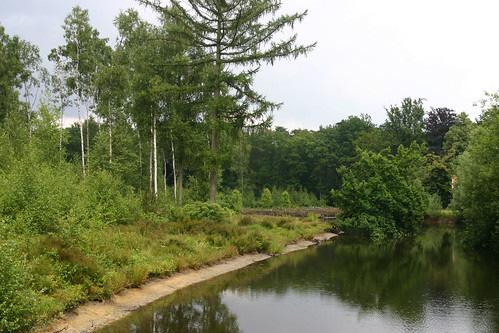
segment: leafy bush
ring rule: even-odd
[[[35,314],[36,312],[34,294],[29,287],[24,265],[19,259],[19,253],[16,252],[12,245],[0,243],[0,333],[11,333],[25,330],[31,326],[36,320]]]
[[[442,205],[440,197],[438,194],[435,193],[428,196],[428,204],[426,212],[426,214],[430,216],[437,216],[442,209]]]
[[[231,210],[235,212],[239,212],[242,210],[243,206],[243,200],[241,192],[236,189],[235,189],[228,194],[222,194],[221,197],[221,204],[222,206]]]
[[[264,188],[260,200],[260,206],[264,208],[271,208],[273,207],[273,203],[272,194],[269,188]]]
[[[183,207],[183,212],[187,218],[193,220],[204,221],[217,222],[221,222],[230,216],[230,211],[224,208],[218,204],[209,203],[205,202],[198,202],[196,203],[188,204]]]
[[[396,156],[391,155],[385,156],[379,153],[365,152],[360,152],[360,159],[349,169],[344,168],[340,171],[343,176],[343,187],[337,191],[332,191],[333,196],[342,212],[341,215],[343,227],[355,229],[374,238],[394,237],[403,234],[413,233],[423,221],[426,205],[427,196],[421,184],[419,172],[423,162],[421,155],[421,147],[414,145],[409,148],[400,147]]]
[[[284,207],[291,207],[292,205],[290,196],[288,192],[287,191],[283,191],[281,194],[281,206]]]
[[[42,164],[36,165],[29,155],[27,158],[17,162],[9,169],[0,174],[0,215],[8,217],[17,222],[22,229],[40,233],[52,232],[58,230],[58,222],[70,212],[77,198],[76,187],[78,180],[68,165],[61,164],[58,169]]]
[[[244,226],[246,226],[257,223],[253,217],[249,216],[242,216],[239,221],[239,225]]]
[[[97,224],[124,224],[139,219],[141,212],[141,205],[139,197],[134,195],[132,189],[125,186],[115,177],[105,171],[101,171],[87,176],[79,190],[79,198],[76,210],[77,216],[81,222]]]
[[[242,254],[256,252],[260,252],[260,253],[264,252],[268,253],[268,251],[271,247],[271,241],[267,238],[260,232],[256,231],[246,233],[238,237],[234,240],[234,244],[237,248],[239,253]]]

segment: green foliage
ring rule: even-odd
[[[380,239],[394,237],[415,232],[422,222],[426,206],[426,194],[421,184],[418,172],[422,166],[421,147],[413,145],[409,148],[399,147],[398,154],[385,156],[379,153],[361,152],[359,160],[348,169],[344,168],[340,171],[343,175],[343,187],[338,191],[333,190],[333,196],[338,206],[342,211],[341,215],[343,227],[355,229],[375,239]]]
[[[469,118],[467,114],[464,112],[458,115],[453,126],[449,129],[444,138],[443,147],[445,154],[445,158],[448,164],[450,164],[453,169],[455,169],[455,161],[466,149],[469,143],[471,134],[473,130],[476,126]]]
[[[424,122],[428,145],[429,151],[440,155],[442,154],[442,150],[444,139],[450,128],[455,124],[456,120],[456,114],[453,110],[446,108],[433,108],[428,112],[427,117]]]
[[[458,159],[457,176],[457,187],[454,197],[453,205],[459,212],[465,221],[467,232],[467,240],[470,245],[476,248],[491,250],[499,254],[499,134],[499,108],[497,103],[498,98],[491,99],[492,105],[483,113],[481,125],[471,134],[471,141],[465,153]]]
[[[229,209],[235,212],[239,212],[242,210],[243,206],[243,200],[241,192],[239,190],[235,189],[230,192],[231,193],[226,194],[222,194],[220,200],[222,207],[228,208]]]
[[[272,192],[268,188],[264,188],[261,195],[260,200],[260,206],[264,208],[272,208],[273,206]]]
[[[428,203],[426,213],[426,215],[434,217],[435,216],[439,215],[440,211],[442,211],[443,208],[441,199],[439,195],[435,193],[428,195]]]
[[[36,232],[44,233],[56,231],[61,220],[68,215],[76,203],[77,198],[76,187],[78,180],[75,176],[71,167],[67,165],[61,165],[56,169],[42,163],[37,164],[31,156],[27,156],[26,158],[15,162],[11,168],[0,173],[0,216],[7,217],[18,225],[20,229],[24,229]]]
[[[220,205],[211,203],[203,202],[194,203],[188,204],[183,207],[183,212],[188,219],[200,221],[221,222],[227,219],[231,214],[230,210],[224,208]]]
[[[87,176],[79,188],[78,199],[75,210],[78,219],[83,223],[89,223],[97,225],[102,224],[123,224],[135,221],[140,217],[141,211],[141,203],[139,197],[133,193],[133,190],[123,185],[119,179],[108,172],[104,171],[100,171]]]
[[[428,193],[438,195],[442,206],[445,208],[449,205],[452,197],[451,188],[451,175],[450,171],[447,166],[444,162],[442,158],[437,155],[430,154],[426,156],[427,160],[426,166],[427,168],[424,179],[424,185]]]
[[[36,296],[29,287],[28,279],[23,262],[19,252],[15,250],[12,244],[0,242],[0,333],[10,333],[23,331],[31,327],[34,323],[36,319]]]
[[[283,207],[291,207],[292,205],[291,198],[288,192],[287,191],[283,191],[282,193],[281,191],[281,200],[280,200],[282,208]]]
[[[337,170],[340,166],[349,166],[356,158],[357,154],[356,147],[359,137],[375,131],[380,132],[379,137],[383,138],[387,136],[383,130],[376,128],[368,116],[357,117],[352,116],[333,125],[322,127],[318,131],[304,130],[297,130],[289,131],[281,127],[277,127],[273,130],[267,130],[256,131],[249,134],[247,140],[250,146],[249,152],[248,171],[246,171],[250,176],[245,181],[246,187],[245,194],[267,186],[272,189],[276,188],[279,192],[273,190],[276,201],[280,200],[279,191],[288,190],[294,205],[301,206],[317,206],[332,203],[330,199],[330,190],[339,188],[341,180]],[[386,143],[381,140],[380,144],[383,149],[390,146],[390,142]],[[373,138],[369,136],[369,141]]]
[[[402,101],[400,106],[394,105],[386,110],[388,118],[387,122],[383,125],[394,139],[397,147],[400,144],[408,146],[413,142],[422,143],[424,139],[424,135],[423,131],[424,127],[424,117],[425,113],[423,103],[423,99],[418,99],[406,98]]]

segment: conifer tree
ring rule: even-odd
[[[269,113],[278,108],[279,104],[268,101],[265,97],[253,90],[253,80],[262,63],[273,64],[276,60],[289,57],[294,58],[306,54],[312,50],[315,44],[303,46],[297,43],[297,35],[293,34],[286,38],[276,41],[276,35],[283,32],[286,28],[293,28],[295,24],[303,20],[307,11],[290,15],[278,15],[282,5],[281,0],[170,0],[165,7],[159,0],[137,0],[143,4],[152,7],[164,17],[168,17],[177,24],[172,25],[168,42],[173,41],[183,43],[187,42],[196,49],[202,50],[188,65],[201,67],[206,75],[202,85],[208,99],[204,118],[208,126],[211,156],[210,163],[210,201],[216,202],[217,182],[221,161],[220,150],[224,131],[250,126],[265,125],[270,120]],[[164,60],[161,65],[176,65],[175,60]]]

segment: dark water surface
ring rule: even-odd
[[[431,228],[423,235],[415,239],[392,244],[376,245],[344,237],[330,244],[273,259],[183,290],[155,303],[104,329],[100,333],[237,333],[370,332],[499,332],[499,269],[488,260],[465,255],[458,246],[457,236],[450,228]]]

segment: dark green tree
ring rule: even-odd
[[[448,132],[451,127],[456,123],[456,119],[457,115],[453,110],[446,108],[432,108],[428,113],[426,119],[425,117],[424,124],[427,138],[428,146],[428,150],[436,154],[443,154],[443,145],[445,136]]]

